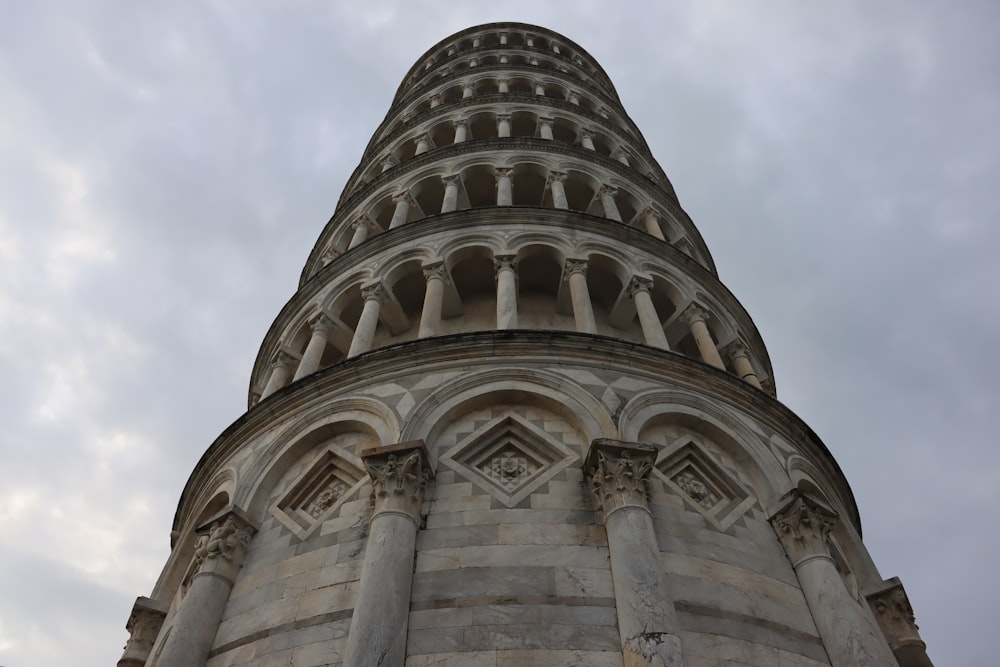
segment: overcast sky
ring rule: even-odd
[[[721,277],[754,317],[772,356],[779,397],[820,434],[855,489],[867,545],[885,577],[902,577],[932,658],[940,667],[996,665],[1000,505],[1000,267],[1000,6],[995,2],[614,2],[205,2],[5,2],[0,30],[0,534],[0,665],[22,667],[113,664],[120,654],[133,598],[148,594],[167,556],[171,519],[184,482],[206,446],[245,410],[249,374],[260,340],[295,286],[306,257],[407,69],[426,49],[455,31],[488,21],[515,20],[545,25],[579,43],[601,62],[714,254]]]

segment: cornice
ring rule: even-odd
[[[380,348],[323,369],[275,392],[232,423],[206,450],[187,481],[172,526],[177,531],[194,509],[187,506],[210,479],[243,445],[318,400],[331,399],[413,371],[417,366],[427,373],[454,368],[494,367],[509,360],[523,366],[530,366],[589,362],[701,393],[754,416],[761,423],[783,435],[823,471],[841,494],[852,522],[861,535],[861,525],[854,496],[839,465],[813,430],[784,404],[730,374],[689,357],[605,336],[563,331],[509,330],[472,332],[421,339]]]

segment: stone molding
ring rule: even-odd
[[[816,498],[795,488],[783,497],[779,508],[769,518],[794,567],[809,559],[820,557],[832,559],[828,540],[830,532],[839,518],[838,513]]]
[[[166,616],[166,612],[155,605],[153,601],[145,597],[138,597],[135,602],[126,625],[126,630],[131,634],[126,643],[122,657],[117,663],[117,667],[142,667],[148,658]]]
[[[232,510],[212,520],[198,529],[198,536],[194,544],[194,570],[192,578],[202,575],[216,575],[234,584],[238,572],[242,565],[250,539],[257,530],[242,513],[236,510]]]
[[[420,525],[420,512],[426,485],[435,476],[429,465],[429,456],[422,440],[417,440],[362,451],[360,455],[365,464],[372,483],[371,499],[373,507],[373,518],[386,513],[401,514],[411,519],[415,524]]]
[[[614,512],[627,507],[635,507],[648,512],[650,495],[648,480],[649,474],[652,470],[657,452],[656,446],[646,443],[630,443],[609,439],[601,438],[593,440],[584,462],[584,469],[605,521]]]
[[[927,646],[920,637],[914,614],[902,583],[896,576],[884,582],[880,589],[867,595],[866,598],[883,633],[893,651],[905,646],[917,646],[923,649]]]

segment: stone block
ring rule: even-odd
[[[405,667],[495,667],[497,663],[497,651],[483,651],[481,652],[459,652],[437,653],[422,655],[408,655],[405,662]],[[521,663],[527,665],[531,663]]]
[[[609,564],[609,553],[607,548],[583,546],[553,545],[497,545],[478,547],[465,547],[459,551],[461,567],[538,566],[559,566],[585,568],[600,568]]]
[[[295,615],[295,619],[304,619],[333,611],[353,608],[356,585],[352,582],[341,584],[331,585],[304,593],[299,599],[299,603]]]
[[[567,597],[578,597],[614,599],[614,590],[610,568],[557,567],[554,572],[554,584],[557,595]]]
[[[541,544],[594,546],[607,547],[606,531],[602,526],[590,525],[525,523],[520,524],[499,524],[498,538],[500,544]]]
[[[416,548],[418,552],[429,549],[486,545],[494,545],[498,543],[498,526],[494,524],[467,525],[442,528],[427,529],[417,532]]]
[[[446,653],[460,651],[465,648],[463,638],[464,627],[439,627],[423,629],[419,632],[411,632],[407,634],[406,655],[415,655],[433,653]]]
[[[283,561],[277,565],[275,575],[276,579],[282,579],[311,570],[317,570],[325,564],[327,559],[327,554],[325,550],[314,550],[288,559]]]
[[[456,569],[460,567],[460,548],[446,548],[442,549],[426,550],[417,552],[414,572],[424,572],[428,571]]]
[[[496,659],[496,667],[598,667],[623,667],[622,655],[620,651],[589,651],[545,649],[535,650],[502,650],[497,652]]]
[[[505,567],[471,567],[453,570],[421,572],[414,575],[411,599],[415,601],[426,600],[460,599],[476,597],[497,596],[514,597],[556,595],[555,575],[558,568],[546,567],[530,567],[513,565]]]
[[[619,650],[620,642],[617,628],[604,626],[511,624],[501,625],[474,625],[463,628],[463,646],[469,650],[535,649],[540,648],[604,651]]]

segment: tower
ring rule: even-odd
[[[881,577],[864,548],[851,490],[830,453],[806,425],[777,400],[766,348],[748,314],[719,280],[708,249],[621,103],[607,74],[582,48],[556,33],[523,24],[489,24],[455,34],[428,51],[408,73],[305,264],[298,288],[266,334],[251,377],[249,409],[208,448],[185,487],[174,521],[171,555],[150,597],[137,599],[122,665],[549,665],[870,664],[928,665],[902,585]]]

